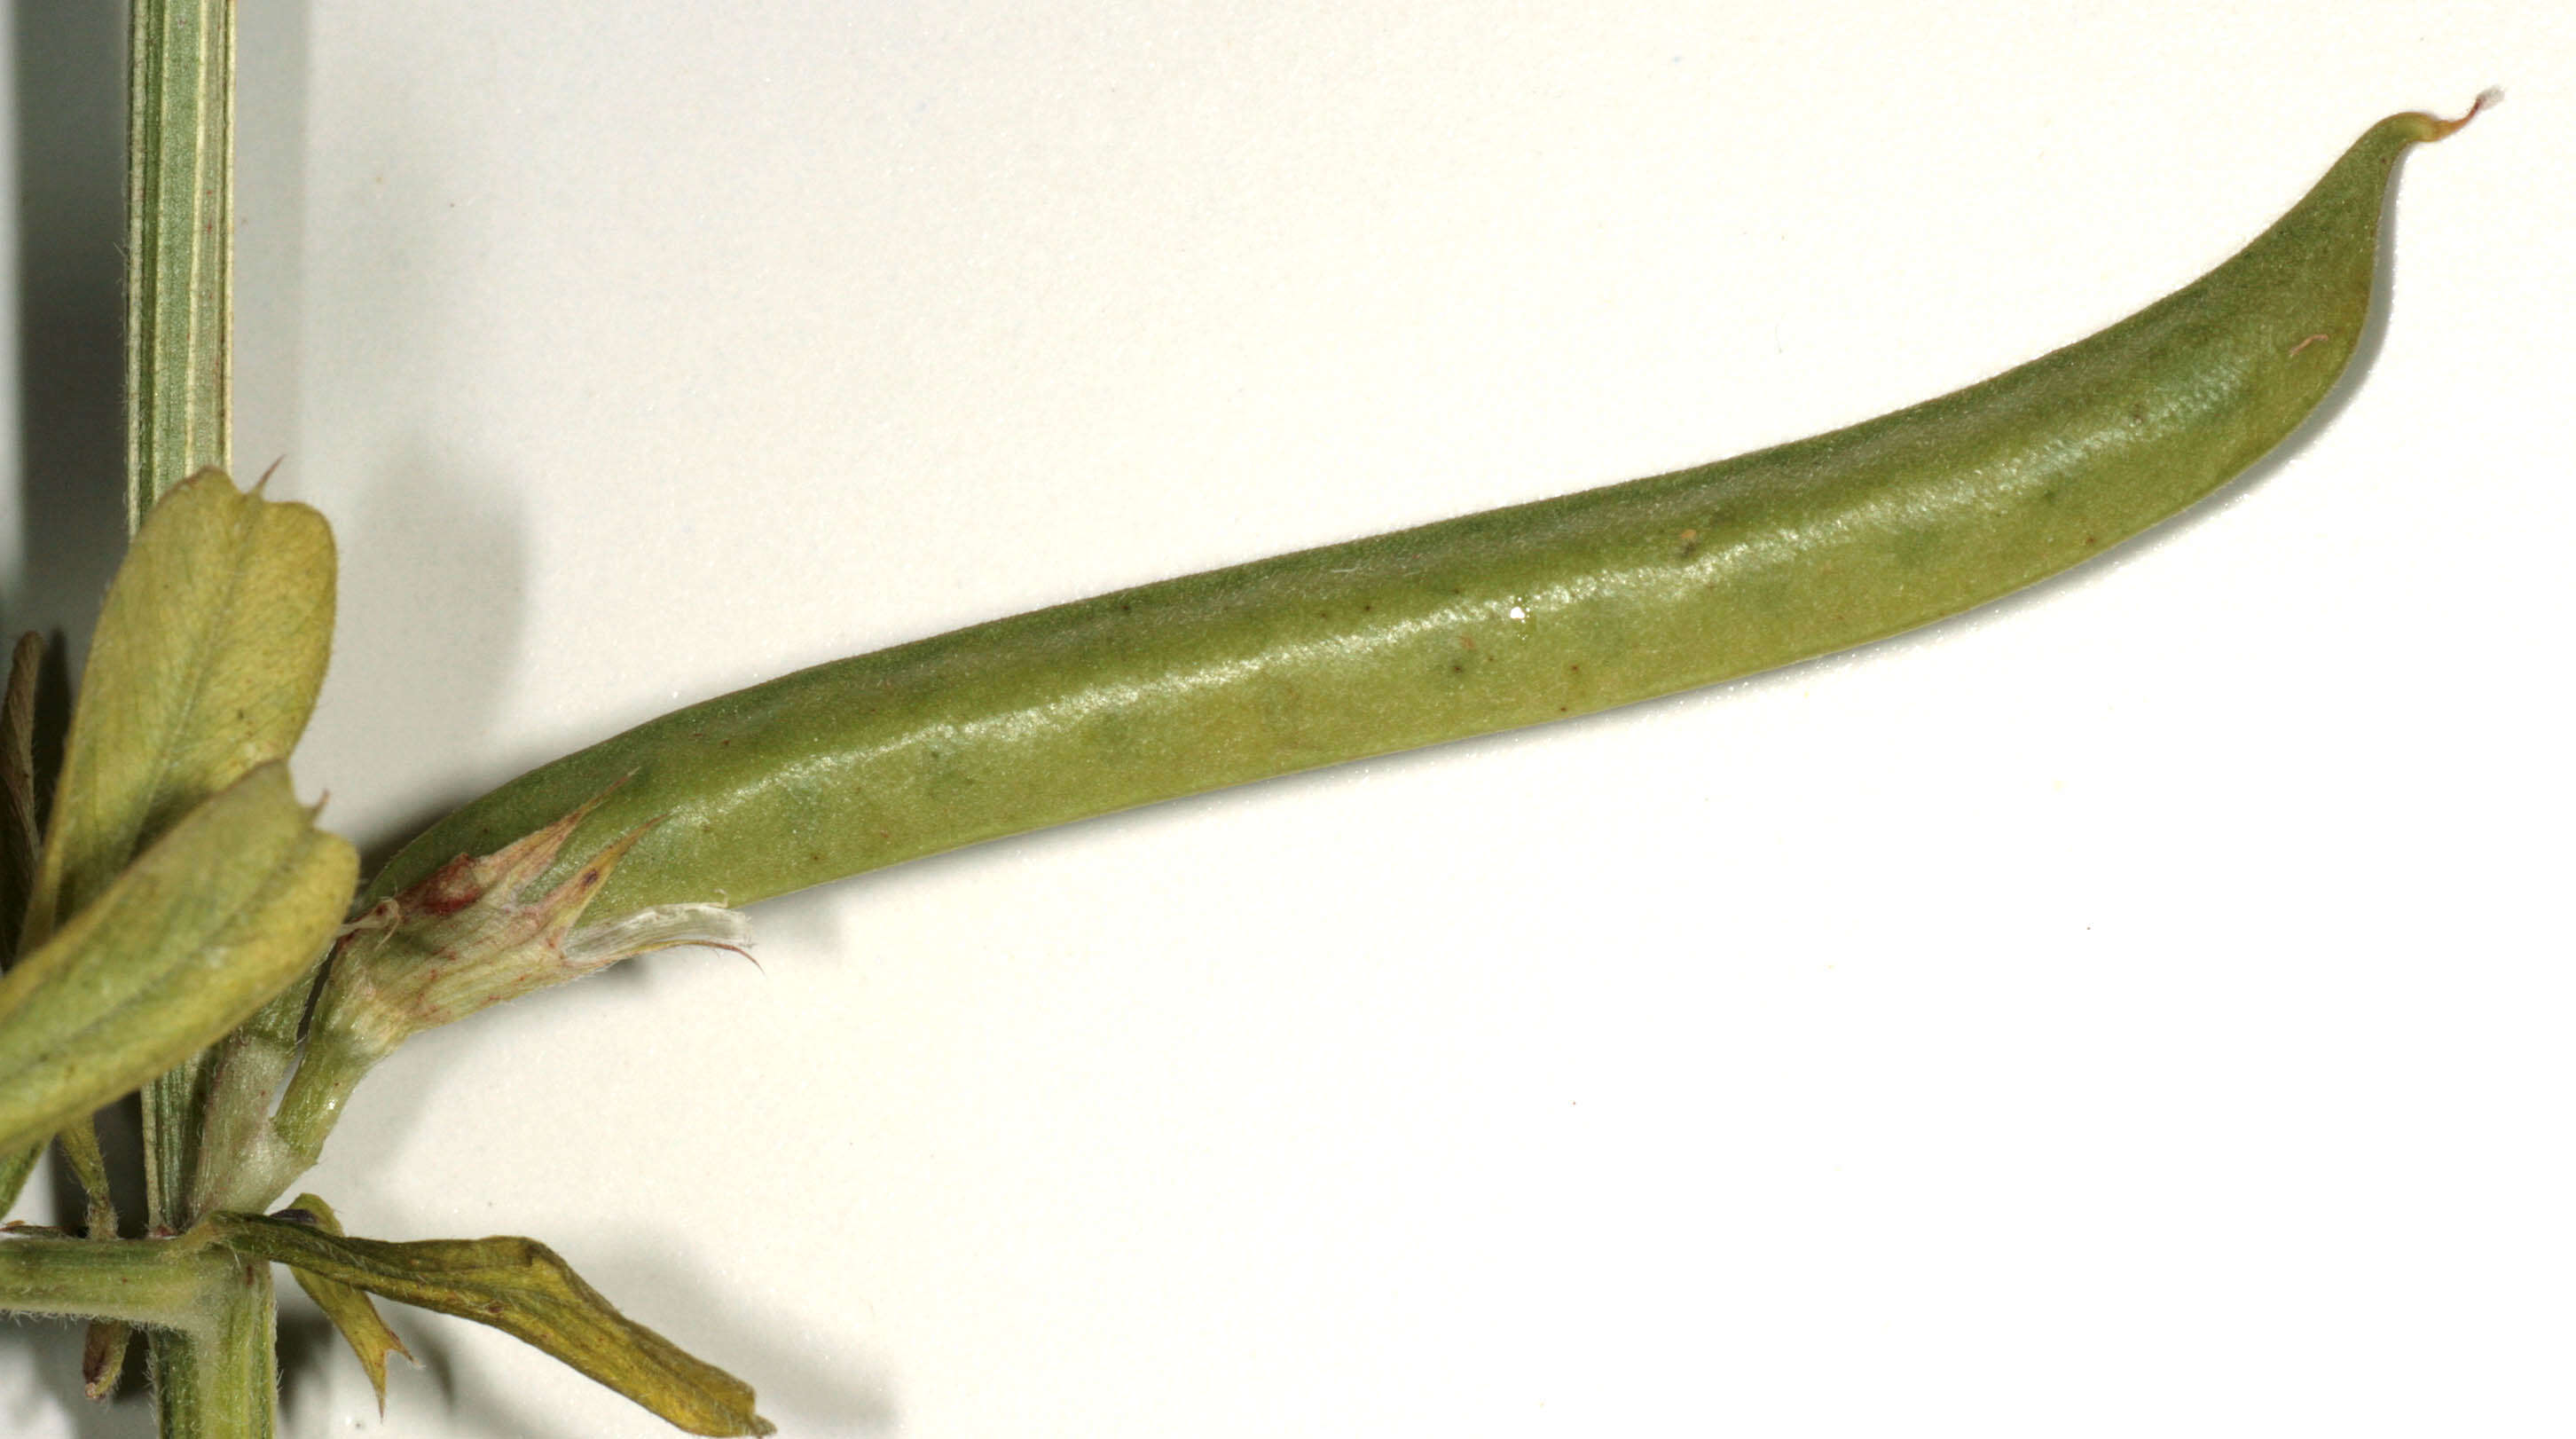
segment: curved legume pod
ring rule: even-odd
[[[443,820],[398,854],[369,893],[391,894],[459,853],[490,853],[617,785],[565,852],[576,857],[651,821],[590,912],[599,919],[651,904],[713,899],[736,904],[990,838],[1282,773],[1598,710],[1855,646],[1970,608],[2094,556],[2206,496],[2285,438],[2333,386],[2357,345],[2372,290],[2384,196],[2400,154],[2466,124],[2410,112],[2374,125],[2285,217],[2202,279],[2097,334],[1976,385],[1851,427],[1711,465],[1112,593],[816,667],[675,712],[529,773]]]

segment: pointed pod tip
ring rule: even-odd
[[[2455,119],[2445,119],[2427,114],[2419,114],[2414,117],[2422,122],[2420,138],[2426,142],[2437,142],[2465,127],[2481,113],[2501,103],[2504,93],[2501,87],[2490,86],[2477,96],[2467,111]]]

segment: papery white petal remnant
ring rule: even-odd
[[[565,938],[560,949],[565,963],[586,972],[623,958],[663,948],[694,945],[744,951],[750,941],[750,923],[743,911],[712,903],[678,903],[645,908],[612,922],[575,928]]]

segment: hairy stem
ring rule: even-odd
[[[132,10],[129,59],[128,332],[128,518],[131,531],[161,493],[201,467],[228,465],[232,233],[231,145],[235,72],[233,15],[230,0],[137,0]]]
[[[264,1439],[275,1431],[277,1393],[274,1285],[270,1264],[215,1250],[208,1255],[221,1263],[222,1281],[206,1323],[194,1329],[155,1333],[152,1354],[154,1389],[162,1439]]]
[[[131,530],[164,492],[201,467],[229,464],[232,253],[232,135],[235,76],[232,0],[133,0],[130,31],[127,387],[128,431],[127,512]],[[274,1289],[266,1266],[229,1260],[222,1301],[208,1323],[188,1331],[164,1330],[154,1335],[153,1368],[162,1439],[264,1439],[275,1431]],[[189,1193],[204,1084],[202,1056],[143,1087],[142,1097],[148,1216],[154,1225],[171,1226]]]
[[[129,1323],[180,1333],[211,1333],[220,1327],[220,1315],[239,1286],[240,1262],[226,1251],[182,1240],[88,1240],[63,1237],[15,1237],[0,1240],[0,1311]]]
[[[130,30],[127,393],[129,530],[164,492],[203,466],[229,466],[232,230],[232,128],[235,62],[231,0],[136,0]],[[142,1103],[150,1222],[171,1227],[186,1194],[203,1061],[190,1060],[144,1088]]]

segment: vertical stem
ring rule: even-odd
[[[153,1385],[162,1439],[265,1439],[274,1433],[277,1395],[274,1289],[271,1267],[265,1260],[235,1259],[238,1282],[227,1286],[210,1328],[198,1331],[157,1330],[152,1333]]]
[[[232,134],[235,61],[232,0],[133,0],[129,57],[128,444],[128,516],[131,529],[160,494],[201,467],[228,465],[232,240]],[[172,1225],[187,1194],[203,1060],[197,1058],[146,1086],[142,1102],[150,1223]]]
[[[201,467],[229,465],[234,20],[230,0],[133,0],[130,43],[127,386],[129,531],[161,493]]]
[[[201,467],[229,465],[232,247],[232,139],[235,67],[232,0],[132,0],[130,41],[127,390],[128,420],[127,511],[130,531],[162,493]],[[276,1389],[273,1282],[266,1264],[250,1260],[224,1298],[218,1323],[197,1333],[157,1332],[153,1338],[154,1381],[163,1439],[265,1439],[274,1432]],[[188,1195],[204,1062],[201,1057],[144,1087],[142,1098],[148,1216],[155,1226],[171,1223]]]

